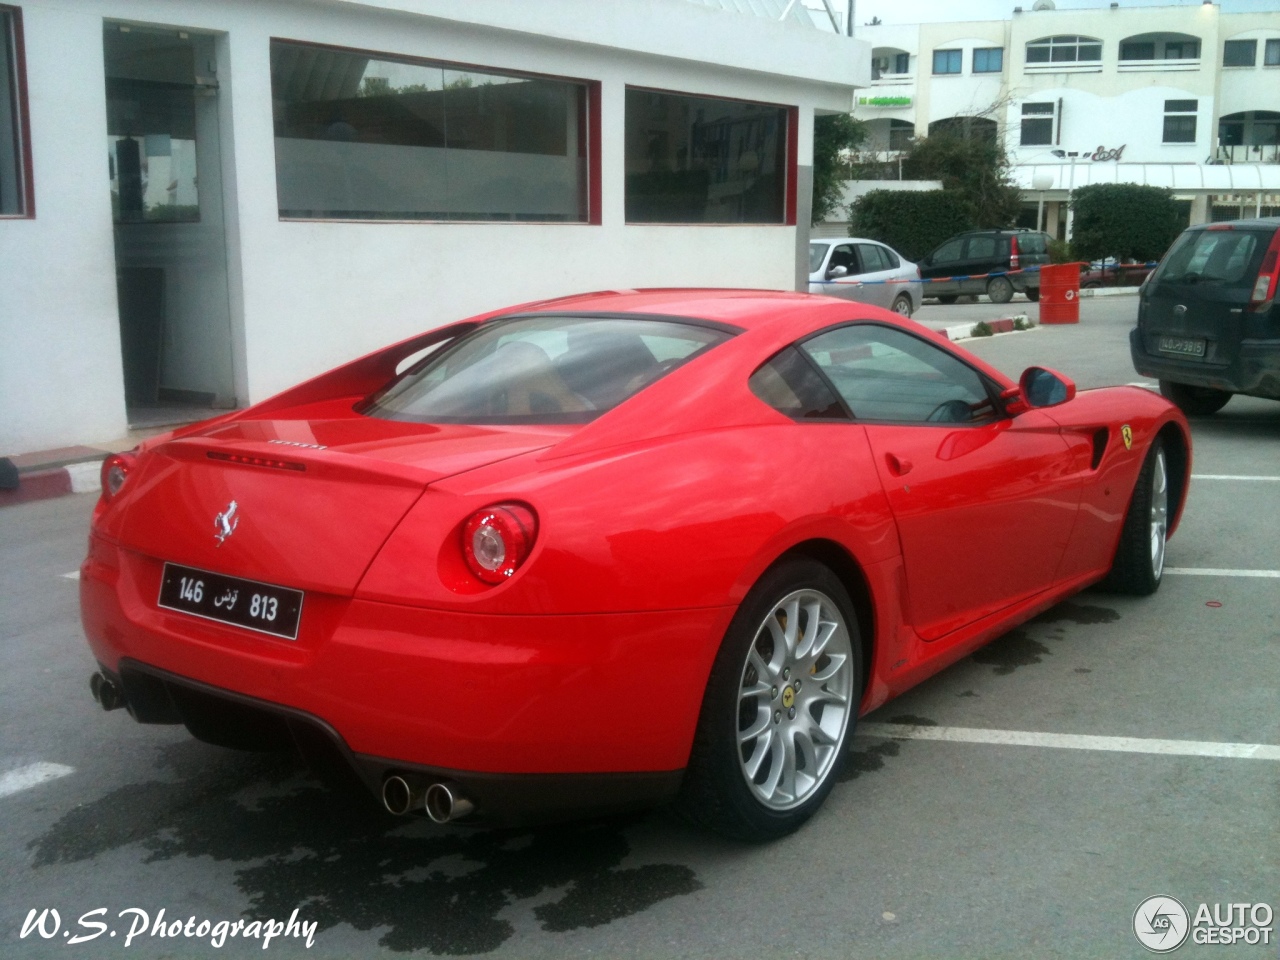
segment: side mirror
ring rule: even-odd
[[[833,279],[843,277],[848,274],[848,269],[842,265],[834,265],[829,268],[827,274],[827,279]]]
[[[1033,366],[1024,371],[1019,381],[1019,391],[1023,402],[1029,408],[1042,408],[1055,406],[1068,402],[1076,396],[1076,385],[1072,380],[1051,369]]]

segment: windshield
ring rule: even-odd
[[[809,247],[809,272],[813,273],[817,271],[821,268],[824,258],[829,248],[829,244],[817,243],[811,243]]]
[[[1180,283],[1212,282],[1218,285],[1251,287],[1256,277],[1263,252],[1271,235],[1257,231],[1230,229],[1222,230],[1206,229],[1184,233],[1166,256],[1153,279],[1153,283],[1167,282]]]
[[[685,321],[626,318],[539,316],[488,323],[440,353],[430,355],[370,400],[360,412],[378,418],[435,423],[515,424],[575,424],[589,422],[700,353],[732,336],[728,331]]]

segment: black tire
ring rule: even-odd
[[[891,308],[895,313],[908,318],[912,315],[913,310],[910,296],[906,294],[899,294],[894,300]]]
[[[677,809],[693,822],[730,838],[759,842],[775,839],[795,831],[821,806],[843,768],[862,690],[861,640],[851,602],[843,585],[827,567],[806,557],[782,560],[763,575],[742,602],[727,631],[710,674]],[[806,645],[814,607],[804,605],[814,598],[821,598],[819,625],[840,620],[806,675],[803,656],[793,660],[774,643],[779,630],[786,632],[787,614],[779,615],[785,602],[798,598],[794,650],[797,654]],[[796,733],[807,726],[803,739],[813,757],[809,760]],[[843,707],[830,697],[845,690]],[[792,758],[790,781],[786,773],[788,752]],[[758,771],[753,780],[747,770],[754,762]],[[810,736],[821,728],[825,741]],[[790,752],[781,745],[790,736]],[[830,670],[828,678],[810,679]]]
[[[1159,587],[1164,573],[1164,545],[1168,535],[1169,500],[1168,465],[1162,442],[1158,437],[1149,448],[1137,480],[1124,521],[1117,551],[1110,571],[1102,586],[1113,592],[1142,596],[1153,594]]]
[[[1002,304],[1007,303],[1012,299],[1014,291],[1013,285],[1009,279],[1003,276],[990,278],[987,285],[987,294],[992,303]]]
[[[1211,415],[1220,410],[1234,395],[1230,392],[1213,388],[1196,386],[1161,380],[1159,386],[1161,394],[1175,404],[1187,415]]]
[[[1094,281],[1090,281],[1082,284],[1082,289],[1101,289],[1102,285],[1100,282]]]
[[[1027,287],[1024,292],[1030,302],[1038,302],[1040,298],[1040,291],[1038,287]]]
[[[949,305],[956,303],[959,295],[950,294],[945,295],[938,295],[937,298],[940,304]]]

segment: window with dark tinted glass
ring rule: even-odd
[[[965,255],[967,259],[978,260],[988,260],[996,257],[997,241],[994,237],[980,236],[970,238],[968,244]]]
[[[1051,101],[1044,103],[1023,103],[1021,110],[1022,115],[1020,135],[1020,144],[1025,146],[1034,145],[1050,145],[1053,141],[1053,134],[1055,106]]]
[[[972,73],[1000,73],[1003,68],[1003,47],[994,47],[992,48],[974,48]]]
[[[1194,100],[1166,100],[1163,133],[1163,143],[1192,143],[1196,142],[1197,118],[1196,114],[1198,101]]]
[[[362,408],[363,414],[386,419],[429,423],[572,424],[588,422],[732,335],[727,330],[687,322],[626,318],[541,315],[488,323],[407,371]]]
[[[1125,42],[1121,44],[1120,55],[1120,60],[1155,60],[1155,43],[1148,41],[1143,42]]]
[[[895,329],[872,324],[857,324],[842,327],[804,341],[800,347],[831,381],[857,420],[924,423],[973,423],[994,419],[995,413],[985,381],[976,372],[949,353],[918,338]]]
[[[1229,40],[1224,43],[1223,67],[1248,66],[1253,67],[1256,63],[1257,47],[1257,41],[1253,39],[1247,40]]]
[[[1197,59],[1200,55],[1200,46],[1198,41],[1170,41],[1165,44],[1164,59]]]
[[[1280,65],[1280,38],[1266,40],[1264,54],[1264,66],[1275,66]]]
[[[933,73],[937,75],[960,74],[962,69],[962,50],[935,50],[933,54]]]
[[[21,40],[20,35],[21,25],[20,10],[0,5],[0,216],[30,216],[33,197],[27,160],[28,125],[26,111],[25,82],[20,61]]]
[[[742,223],[783,224],[786,220],[788,109],[767,104],[684,95],[627,87],[625,116],[626,220],[633,223]]]
[[[963,247],[963,239],[955,239],[945,243],[934,252],[931,257],[931,262],[938,263],[957,261],[961,258]]]
[[[586,83],[414,60],[272,40],[271,67],[279,215],[296,218],[575,221],[588,221],[588,91]]]
[[[767,362],[753,374],[749,381],[750,388],[757,397],[781,413],[795,420],[848,420],[848,414],[838,399],[810,362],[793,347],[788,347]]]
[[[1271,239],[1272,232],[1241,230],[1209,230],[1185,231],[1171,248],[1152,277],[1152,283],[1202,284],[1243,290],[1253,287],[1263,255]]]

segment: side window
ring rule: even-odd
[[[863,267],[863,272],[868,273],[878,272],[890,269],[883,254],[882,248],[871,244],[858,244],[858,251]]]
[[[897,254],[888,247],[878,246],[877,248],[886,265],[883,269],[896,269],[901,265],[901,261]]]
[[[802,343],[801,347],[831,381],[858,420],[918,423],[980,423],[995,419],[995,408],[982,376],[949,353],[907,333],[874,324],[854,324],[823,333]]]
[[[852,245],[845,244],[835,247],[832,253],[828,265],[828,271],[837,266],[844,266],[849,274],[856,274],[860,272]]]
[[[796,420],[848,420],[848,414],[837,398],[807,360],[793,347],[788,347],[768,361],[752,375],[749,381],[750,388],[760,399],[781,413]]]
[[[932,258],[932,262],[936,263],[940,263],[956,261],[960,260],[963,241],[958,239],[949,241],[937,249]]]
[[[967,259],[991,259],[996,255],[997,241],[992,237],[973,237],[968,241]]]

